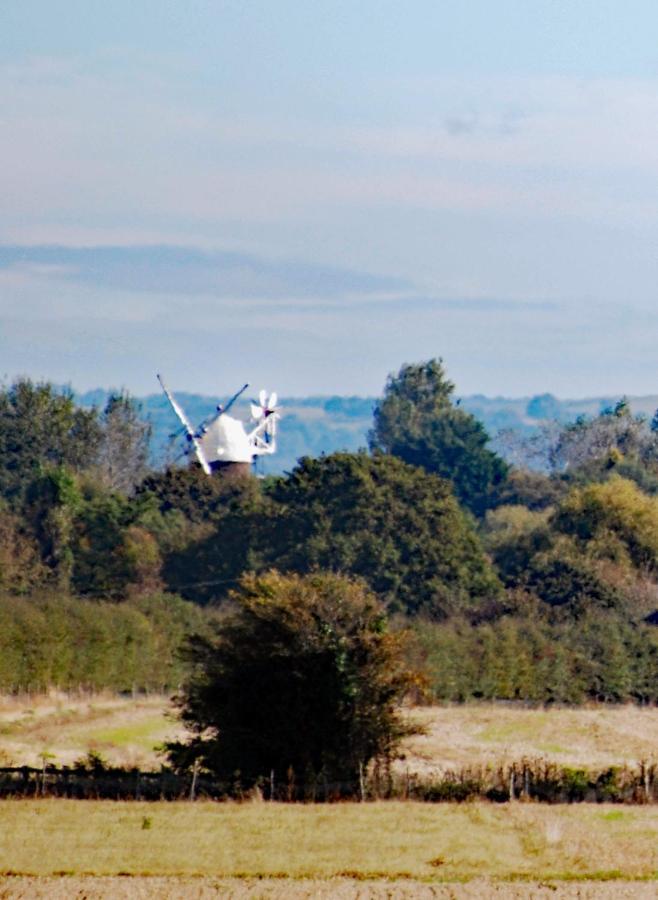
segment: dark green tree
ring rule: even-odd
[[[441,359],[433,359],[425,363],[403,366],[397,375],[389,377],[383,397],[374,409],[374,426],[369,437],[370,447],[395,455],[407,462],[451,480],[459,500],[478,516],[491,504],[492,490],[505,479],[508,467],[502,459],[487,447],[489,437],[483,425],[476,418],[453,403],[454,384],[447,380]]]
[[[45,581],[64,589],[69,589],[74,562],[73,555],[74,522],[82,501],[76,478],[70,469],[63,466],[45,466],[41,474],[28,484],[24,504],[24,518],[37,543],[46,575]]]
[[[72,585],[77,594],[99,597],[118,598],[125,594],[127,586],[133,579],[133,569],[126,545],[126,535],[132,520],[132,511],[129,503],[122,495],[114,494],[91,485],[85,485],[84,500],[79,505],[73,526],[72,549],[74,561],[72,576]]]
[[[318,569],[361,576],[391,610],[415,613],[422,609],[434,617],[444,617],[457,609],[469,609],[500,593],[500,584],[483,551],[475,529],[454,498],[449,482],[408,465],[393,456],[361,452],[302,459],[289,476],[270,482],[263,498],[229,497],[209,536],[166,558],[164,571],[169,589],[201,602],[222,599],[244,571],[261,571],[275,565],[280,571],[306,573]]]
[[[96,460],[101,438],[101,431],[96,410],[84,410],[76,407],[71,393],[58,391],[49,383],[36,383],[22,378],[9,387],[0,390],[0,495],[8,498],[14,506],[19,506],[32,480],[42,472],[44,467],[63,466],[78,471],[88,468]]]
[[[271,573],[245,576],[233,596],[234,612],[219,623],[213,638],[194,638],[187,654],[194,670],[180,697],[181,718],[196,735],[189,744],[170,746],[172,761],[183,768],[195,757],[206,769],[226,778],[238,777],[244,787],[273,776],[279,782],[292,782],[302,792],[325,783],[338,783],[334,791],[347,794],[357,793],[360,774],[373,759],[390,758],[406,729],[399,713],[399,704],[415,680],[407,669],[402,650],[403,634],[389,632],[382,604],[361,583],[338,575],[316,573],[306,576]]]
[[[270,491],[276,507],[272,520],[265,525],[272,563],[284,570],[302,572],[317,568],[360,575],[392,610],[414,613],[422,610],[435,617],[443,617],[457,610],[471,607],[499,593],[500,585],[482,550],[477,534],[453,497],[449,482],[385,454],[338,453],[316,459],[303,458],[287,479],[278,480]]]

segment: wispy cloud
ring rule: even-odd
[[[93,285],[98,288],[181,296],[198,295],[225,298],[256,298],[260,299],[303,298],[326,299],[366,295],[380,296],[388,293],[409,290],[412,286],[409,281],[335,267],[315,265],[289,260],[268,260],[252,255],[160,245],[75,247],[39,245],[0,245],[0,269],[15,279],[24,276],[39,280],[47,279]]]

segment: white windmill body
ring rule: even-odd
[[[228,462],[241,463],[251,463],[254,455],[251,443],[242,422],[223,412],[207,425],[205,433],[199,438],[200,445],[209,464]]]
[[[260,391],[259,400],[251,403],[251,417],[257,424],[248,433],[243,422],[227,414],[228,410],[249,385],[244,385],[231,399],[225,407],[218,406],[215,414],[194,430],[183,409],[165,385],[159,374],[158,379],[172,408],[182,425],[188,443],[187,454],[193,453],[203,470],[208,474],[220,471],[236,474],[248,474],[251,470],[251,465],[257,457],[276,453],[276,422],[280,417],[276,404],[278,396],[274,392],[268,397],[264,390]]]

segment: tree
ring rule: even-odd
[[[99,447],[97,464],[103,484],[112,491],[130,494],[143,479],[148,471],[149,445],[152,427],[140,417],[140,405],[125,393],[111,393],[101,417],[102,436]]]
[[[477,534],[455,500],[448,482],[385,454],[337,453],[317,459],[303,458],[288,478],[277,481],[270,492],[275,504],[275,515],[267,531],[272,563],[285,570],[303,572],[318,568],[359,575],[392,609],[413,613],[423,610],[437,619],[496,595],[501,587],[483,552]]]
[[[362,577],[392,611],[415,613],[421,609],[438,619],[457,609],[465,609],[499,593],[501,587],[482,549],[474,527],[459,506],[447,481],[426,473],[391,456],[361,452],[302,459],[289,476],[275,480],[267,487],[265,498],[229,497],[211,535],[168,557],[163,571],[169,588],[203,603],[223,598],[244,571],[261,571],[273,566],[281,571],[305,573],[320,569]]]
[[[24,505],[24,518],[38,545],[42,562],[47,572],[47,581],[63,589],[69,589],[74,562],[72,548],[75,517],[80,507],[81,501],[79,486],[75,476],[69,468],[62,466],[46,466],[41,475],[30,482],[27,488]]]
[[[506,463],[487,447],[489,437],[483,425],[475,417],[453,404],[454,385],[446,379],[441,359],[433,359],[425,363],[403,366],[396,376],[389,376],[382,400],[378,402],[374,412],[374,426],[369,437],[370,447],[392,454],[413,465],[421,466],[428,471],[451,480],[459,500],[477,515],[481,515],[490,503],[490,493],[505,477],[508,468]]]
[[[99,447],[101,432],[96,411],[76,408],[71,392],[60,392],[48,383],[35,384],[29,380],[23,379],[15,382],[11,387],[0,390],[0,494],[10,500],[14,507],[19,506],[31,481],[47,467],[65,466],[78,472],[87,468],[94,462]]]
[[[244,787],[269,778],[273,771],[276,780],[294,782],[301,791],[319,783],[335,783],[337,793],[353,794],[358,790],[359,776],[371,760],[391,757],[405,731],[398,705],[415,680],[403,661],[403,634],[389,632],[383,606],[363,583],[334,574],[284,575],[271,571],[260,576],[246,575],[233,595],[234,611],[217,625],[213,638],[195,637],[189,645],[188,657],[194,669],[179,698],[182,720],[195,734],[190,743],[169,745],[172,761],[182,769],[197,758],[205,768],[226,779],[238,777]]]
[[[653,573],[658,569],[658,499],[647,496],[632,482],[613,475],[607,482],[591,484],[572,490],[557,509],[554,519],[554,525],[557,530],[574,538],[580,544],[580,551],[594,557],[608,559]]]

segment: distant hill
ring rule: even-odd
[[[279,428],[279,450],[272,458],[261,458],[258,465],[263,473],[280,473],[292,469],[298,458],[304,455],[316,456],[338,450],[354,451],[367,445],[367,434],[372,425],[372,413],[377,397],[312,396],[303,398],[281,398],[282,418]],[[460,397],[461,406],[482,421],[493,440],[500,431],[509,429],[521,435],[531,435],[543,421],[554,420],[564,423],[574,421],[579,415],[594,416],[618,402],[620,395],[576,400],[561,400],[549,394],[521,398],[487,397],[480,395]],[[178,423],[163,394],[153,394],[139,399],[143,413],[153,426],[153,463],[158,466],[175,459],[183,447],[183,440],[171,440],[170,436],[178,431]],[[200,422],[210,414],[218,403],[227,401],[227,397],[176,393],[192,422]],[[652,416],[658,407],[658,395],[628,398],[633,412]],[[83,406],[103,406],[109,393],[102,388],[77,395],[76,400]],[[232,412],[247,423],[249,417],[249,406],[246,400],[237,402]]]

